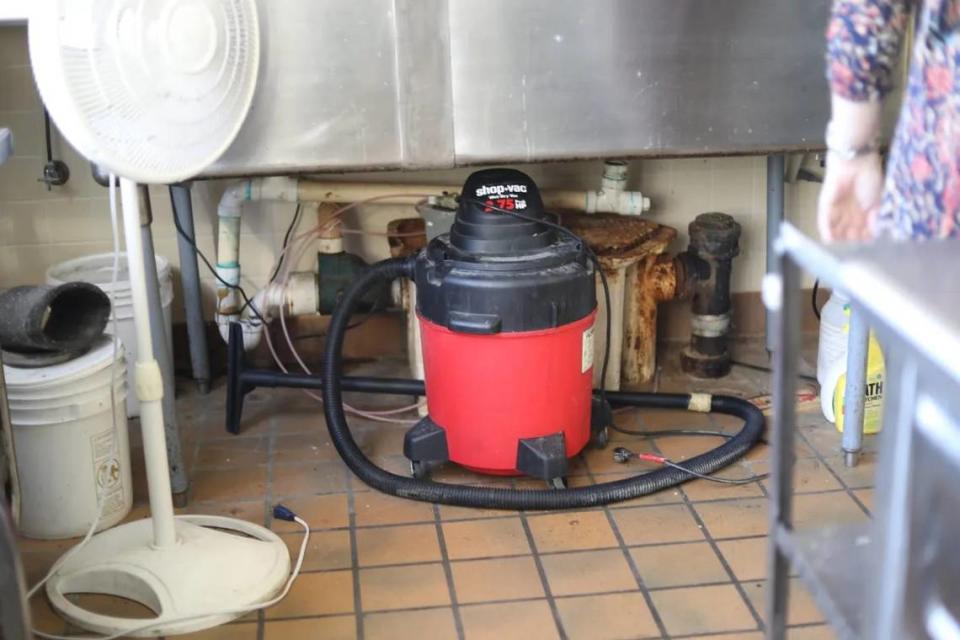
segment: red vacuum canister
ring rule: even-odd
[[[489,169],[473,173],[464,185],[451,232],[433,239],[416,259],[415,277],[429,415],[407,432],[403,449],[418,477],[435,464],[450,461],[479,472],[500,475],[529,475],[556,483],[566,475],[568,459],[578,454],[591,439],[592,380],[595,361],[593,336],[596,307],[594,267],[581,241],[539,221],[550,221],[535,183],[524,173],[510,169]]]

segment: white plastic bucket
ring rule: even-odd
[[[112,287],[114,253],[86,256],[60,263],[49,268],[46,275],[47,284],[60,284],[73,281],[80,281],[95,284],[115,300],[118,336],[126,349],[127,363],[128,389],[135,389],[134,373],[137,350],[129,275],[125,254],[121,254],[121,260],[116,287]],[[156,261],[169,358],[167,362],[172,363],[172,318],[173,284],[170,265],[165,258],[156,255]],[[126,413],[128,417],[140,416],[139,403],[135,393],[128,393],[126,401]],[[172,377],[175,372],[163,370],[163,375]],[[107,332],[113,332],[112,318],[107,327]]]
[[[4,366],[13,435],[15,466],[21,494],[18,522],[20,532],[30,538],[55,539],[84,535],[98,513],[98,493],[103,497],[103,512],[97,530],[113,526],[130,512],[133,497],[127,424],[124,400],[127,394],[123,347],[117,353],[118,363],[113,369],[113,338],[105,335],[87,354],[64,363],[35,370]],[[116,396],[111,400],[111,371]]]

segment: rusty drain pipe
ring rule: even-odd
[[[681,367],[686,373],[703,378],[713,378],[725,376],[730,370],[730,356],[727,346],[730,323],[730,279],[732,258],[738,254],[739,225],[731,216],[720,213],[705,213],[689,224],[690,244],[686,251],[677,255],[661,254],[647,256],[628,272],[627,289],[633,292],[625,314],[641,320],[625,325],[623,371],[627,382],[636,384],[649,381],[655,373],[658,304],[673,300],[692,300],[692,339],[681,355]]]
[[[626,287],[631,293],[628,298],[625,316],[635,320],[625,324],[623,359],[622,371],[626,382],[633,384],[644,383],[652,379],[656,368],[656,349],[658,306],[663,302],[689,298],[692,294],[687,273],[690,269],[686,255],[655,254],[645,257],[636,264],[634,268],[628,269]]]
[[[692,295],[691,342],[681,353],[681,366],[685,373],[702,378],[718,378],[728,374],[731,367],[731,358],[728,347],[731,318],[731,281],[732,261],[739,253],[740,226],[731,216],[721,213],[706,213],[698,216],[689,225],[690,242],[685,259],[691,268],[687,274]]]

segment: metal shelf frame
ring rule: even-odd
[[[948,269],[960,255],[960,241],[903,244],[883,243],[859,247],[824,247],[783,222],[775,246],[775,271],[764,281],[764,300],[771,314],[774,345],[771,499],[770,504],[769,585],[766,615],[766,638],[773,640],[785,638],[790,568],[794,567],[828,621],[842,640],[960,639],[960,337],[960,282],[955,282]],[[820,528],[806,531],[793,530],[793,490],[796,372],[800,347],[801,269],[814,274],[824,282],[850,294],[855,321],[874,330],[884,348],[886,361],[885,404],[877,471],[877,491],[871,523],[856,525],[823,524]]]

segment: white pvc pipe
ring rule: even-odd
[[[236,322],[242,324],[244,346],[246,350],[252,350],[259,344],[262,328],[260,321],[255,318],[241,318],[240,310],[242,302],[238,289],[241,274],[239,258],[241,217],[243,203],[254,198],[255,193],[260,198],[261,186],[267,180],[255,179],[232,184],[224,192],[218,205],[217,275],[224,284],[219,284],[217,291],[217,308],[215,317],[222,339],[228,341],[229,325]],[[259,300],[252,303],[258,305]],[[282,181],[288,179],[275,179]]]
[[[136,392],[140,402],[140,418],[150,506],[154,532],[154,546],[169,547],[175,544],[174,514],[170,483],[162,407],[163,389],[162,374],[153,352],[143,248],[140,232],[140,212],[137,183],[120,177],[122,212],[137,344],[136,378]]]
[[[239,254],[242,206],[247,202],[262,201],[353,203],[376,198],[378,204],[415,204],[423,200],[423,193],[459,194],[460,186],[434,184],[376,183],[323,181],[278,177],[248,179],[231,185],[225,190],[218,205],[217,275],[227,284],[218,286],[216,320],[222,339],[228,341],[230,323],[241,323],[245,350],[252,350],[259,344],[263,329],[262,323],[250,313],[241,314],[242,300],[237,290],[241,277]],[[595,191],[547,190],[540,192],[547,209],[579,209],[591,213],[603,211],[637,216],[650,208],[650,199],[638,191],[626,191],[627,169],[625,163],[613,161],[606,163],[600,189]],[[260,303],[265,301],[265,296],[257,293],[253,302],[259,312],[266,318],[268,306],[261,308]],[[295,309],[307,306],[312,300],[302,299],[292,305]]]
[[[415,204],[423,200],[422,193],[449,194],[460,194],[461,186],[432,184],[382,183],[348,182],[301,180],[297,188],[297,197],[300,202],[356,202],[373,197],[407,193],[412,195],[400,195],[379,200],[377,204]],[[541,190],[541,197],[547,209],[576,209],[591,213],[602,211],[631,215],[638,215],[650,209],[651,200],[638,191],[627,191],[623,189],[626,179],[625,172],[619,179],[611,179],[621,165],[613,165],[605,169],[603,188],[594,191],[560,190]]]

